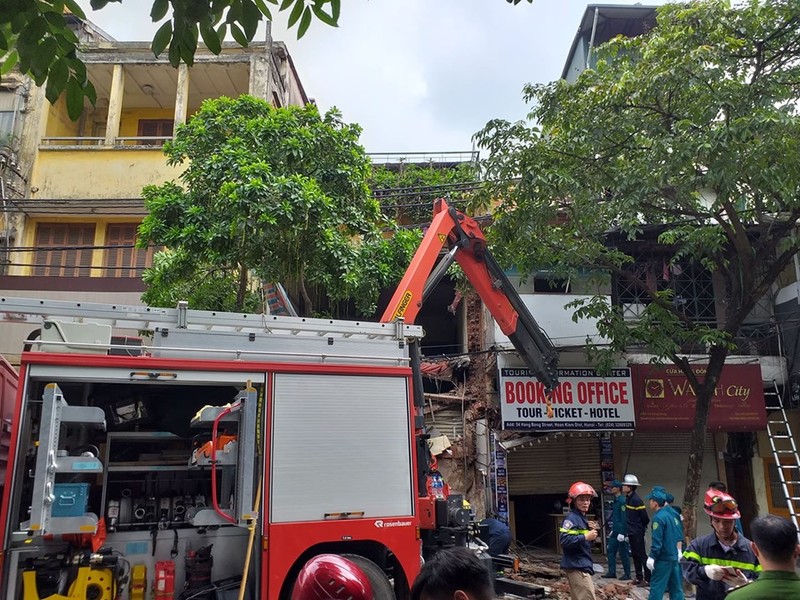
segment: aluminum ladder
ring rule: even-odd
[[[181,301],[175,309],[153,307],[29,298],[8,296],[0,296],[0,314],[6,315],[0,319],[0,323],[17,323],[26,322],[41,323],[43,319],[61,318],[81,322],[90,322],[110,325],[115,328],[138,330],[152,330],[158,327],[224,332],[266,332],[294,335],[353,337],[365,337],[371,339],[398,339],[421,338],[423,334],[422,326],[406,324],[401,320],[391,323],[383,323],[255,314],[235,313],[189,309],[186,301]]]
[[[774,379],[771,386],[765,386],[765,401],[767,412],[767,434],[784,496],[785,496],[790,517],[795,526],[798,527],[798,508],[800,508],[800,496],[795,495],[800,488],[800,457],[791,426],[787,416],[784,399]]]

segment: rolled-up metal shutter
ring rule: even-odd
[[[602,489],[601,482],[600,453],[599,439],[596,435],[581,436],[567,435],[546,436],[533,440],[525,445],[512,447],[507,453],[509,495],[561,494],[565,493],[574,481],[583,481],[590,484],[598,490]]]

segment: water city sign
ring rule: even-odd
[[[535,379],[526,368],[504,367],[500,369],[499,383],[500,387],[501,416],[504,429],[529,431],[582,430],[600,431],[607,430],[633,430],[635,421],[630,368],[614,368],[603,378],[593,368],[572,368],[558,369],[560,383],[553,393],[549,403],[542,383]]]

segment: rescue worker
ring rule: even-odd
[[[645,498],[649,500],[650,509],[654,512],[651,533],[651,546],[646,565],[651,572],[650,589],[648,600],[661,600],[668,589],[670,600],[683,600],[684,596],[682,584],[681,569],[678,562],[679,558],[679,547],[683,539],[683,529],[679,516],[671,507],[667,506],[667,497],[665,491],[654,488],[650,495]]]
[[[756,577],[761,570],[758,560],[751,547],[750,541],[735,531],[735,520],[741,516],[735,499],[726,493],[709,488],[704,499],[704,511],[709,515],[714,532],[692,540],[685,551],[680,561],[685,579],[696,586],[696,600],[724,600],[729,589],[743,585]]]
[[[491,600],[495,598],[492,577],[486,562],[480,560],[473,551],[463,547],[453,547],[438,551],[432,558],[425,562],[410,591],[410,600]]]
[[[797,528],[789,520],[773,515],[766,515],[754,519],[750,526],[753,539],[751,545],[760,562],[763,569],[757,580],[728,594],[727,600],[787,600],[791,598],[800,598],[800,579],[797,575],[795,565],[800,553]]]
[[[725,483],[720,481],[711,481],[708,486],[710,490],[714,490],[723,492],[727,493],[727,487]],[[735,528],[739,535],[744,535],[741,519],[737,519],[735,522]]]
[[[607,543],[608,572],[602,576],[606,578],[616,578],[616,558],[619,553],[623,574],[620,580],[631,580],[630,559],[628,551],[628,541],[626,535],[626,500],[622,492],[622,483],[615,479],[609,485],[614,498],[611,520],[611,531]]]
[[[592,486],[583,482],[575,482],[569,489],[566,502],[571,505],[571,509],[565,517],[561,525],[559,538],[563,553],[560,565],[567,575],[572,600],[595,600],[595,590],[592,578],[593,568],[592,547],[599,534],[599,524],[595,521],[587,521],[586,516],[590,508],[592,499],[598,496]]]
[[[495,517],[491,515],[481,521],[481,525],[486,525],[488,533],[488,552],[491,556],[495,557],[508,553],[512,538],[510,528],[506,524]]]
[[[360,568],[353,562],[341,556],[333,554],[321,554],[309,560],[300,571],[292,591],[291,600],[372,600],[373,596],[372,589],[368,578]]]
[[[640,485],[638,478],[632,474],[625,474],[622,483],[622,490],[626,497],[626,512],[627,534],[631,550],[636,578],[633,584],[640,585],[648,585],[650,580],[650,571],[646,565],[647,554],[645,548],[645,533],[650,520],[643,502],[636,492],[636,488]]]

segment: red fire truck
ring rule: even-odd
[[[425,296],[455,259],[534,373],[549,388],[556,386],[556,353],[487,250],[478,223],[439,200],[433,223],[380,323],[247,314],[79,303],[0,297],[0,310],[13,318],[40,322],[40,332],[23,352],[0,520],[2,524],[1,596],[8,599],[97,600],[161,598],[288,598],[298,572],[309,559],[324,552],[346,555],[368,575],[376,599],[406,598],[422,559],[442,547],[466,543],[470,524],[459,494],[438,497],[429,490],[429,455],[421,411],[423,400],[419,345],[423,328],[412,324]],[[122,330],[149,331],[145,339],[120,335]],[[448,251],[438,267],[433,266],[445,247]]]

